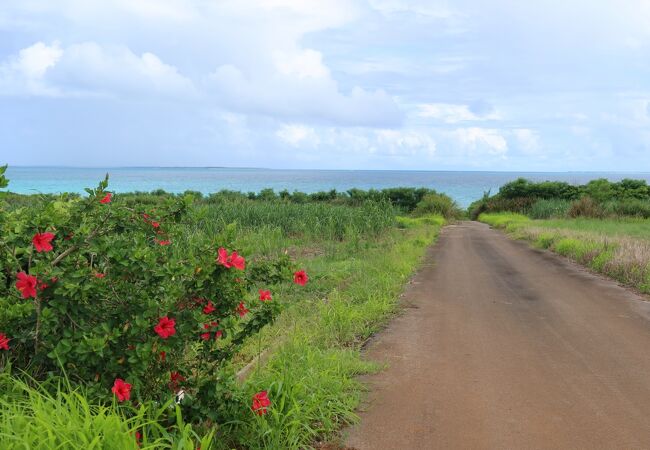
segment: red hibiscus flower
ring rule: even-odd
[[[306,285],[309,279],[309,278],[305,271],[301,270],[294,273],[294,283],[302,286]]]
[[[38,282],[36,276],[29,275],[24,272],[21,272],[16,275],[18,280],[15,284],[16,288],[21,292],[23,298],[26,299],[31,297],[35,298],[37,294],[36,287]]]
[[[0,349],[9,351],[9,345],[10,340],[4,333],[0,333]]]
[[[209,340],[211,335],[210,335],[209,331],[208,333],[203,333],[200,335],[201,339],[207,341]]]
[[[267,391],[261,391],[254,395],[253,398],[252,405],[251,409],[260,416],[268,413],[267,408],[272,405],[270,400],[269,400]]]
[[[223,333],[221,330],[217,330],[215,333],[215,340],[220,339],[222,337]]]
[[[186,381],[186,378],[182,376],[179,372],[174,371],[170,373],[170,381],[168,385],[168,386],[172,391],[176,392],[182,382]]]
[[[245,302],[240,302],[236,309],[236,311],[239,315],[239,316],[243,318],[249,311],[246,307],[244,303]]]
[[[122,402],[130,399],[131,385],[130,384],[119,378],[114,381],[114,384],[111,390],[117,397],[118,401]]]
[[[53,245],[52,247],[51,242],[55,237],[54,233],[47,232],[45,233],[36,233],[33,237],[32,242],[37,252],[49,252],[53,250]]]
[[[222,247],[218,249],[218,263],[222,265],[227,268],[233,267],[239,270],[245,270],[245,261],[244,257],[240,256],[235,250],[229,255],[227,250]]]
[[[154,327],[154,331],[163,339],[166,339],[176,334],[175,325],[175,319],[171,319],[166,316],[161,318],[160,317],[158,324]]]
[[[166,246],[171,244],[171,240],[161,240],[155,239],[155,242],[161,246]]]
[[[203,313],[206,314],[210,314],[216,310],[216,309],[213,304],[209,299],[207,304],[203,309]]]
[[[263,302],[270,301],[273,299],[272,298],[270,290],[259,290],[259,299]]]
[[[95,273],[94,276],[99,279],[103,279],[106,276],[105,273]]]
[[[111,202],[112,194],[113,193],[107,193],[99,202],[102,204],[107,204]]]

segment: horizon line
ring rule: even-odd
[[[257,167],[223,166],[141,166],[137,165],[131,166],[81,166],[59,165],[8,165],[8,169],[14,168],[57,169],[92,169],[94,170],[105,169],[213,169],[248,170],[289,171],[307,171],[326,172],[330,171],[339,172],[466,172],[489,173],[589,173],[650,174],[650,171],[614,170],[570,170],[566,171],[548,170],[529,170],[525,169],[517,170],[483,170],[461,169],[324,169],[302,168],[279,168]]]

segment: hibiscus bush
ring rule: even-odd
[[[164,403],[173,398],[180,404],[186,420],[216,422],[231,420],[243,411],[251,412],[251,398],[241,398],[228,363],[244,342],[276,317],[280,307],[269,291],[247,277],[247,261],[233,247],[227,236],[215,236],[214,241],[186,248],[175,248],[174,226],[185,217],[191,199],[184,197],[169,198],[151,205],[122,201],[108,191],[108,176],[94,189],[88,189],[85,197],[43,197],[30,207],[6,208],[0,199],[0,365],[22,370],[37,380],[64,374],[71,382],[82,383],[97,398],[129,405],[150,401]],[[285,260],[252,270],[256,280],[273,280],[287,273],[291,282],[291,261]],[[252,410],[266,412],[269,403],[264,393],[254,398]],[[308,280],[305,273],[297,273],[295,283],[302,284]],[[7,187],[4,169],[0,168],[0,187]]]

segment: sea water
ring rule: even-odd
[[[613,182],[626,178],[643,179],[650,182],[650,173],[578,172],[504,172],[448,171],[294,170],[231,168],[81,168],[55,167],[12,167],[8,168],[6,176],[10,179],[9,190],[18,193],[55,193],[68,192],[83,193],[85,187],[94,187],[108,172],[110,176],[109,190],[117,192],[150,191],[160,189],[175,193],[192,190],[208,194],[224,189],[246,192],[257,192],[265,188],[271,188],[278,192],[282,190],[312,192],[332,190],[345,191],[351,188],[368,189],[377,189],[402,186],[431,188],[449,195],[464,207],[482,196],[484,192],[496,193],[500,186],[519,177],[524,177],[534,181],[552,180],[580,184],[599,178],[606,178]]]

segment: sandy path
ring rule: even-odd
[[[360,450],[403,449],[535,449],[539,448],[594,449],[650,449],[650,303],[609,281],[591,274],[562,259],[511,240],[482,224],[467,222],[444,230],[437,245],[430,252],[426,263],[405,294],[406,311],[378,336],[368,348],[368,358],[389,363],[388,369],[367,379],[372,388],[359,425],[347,431],[347,445]]]

